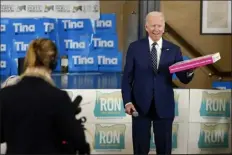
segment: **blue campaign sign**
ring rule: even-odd
[[[101,72],[118,72],[122,71],[122,52],[116,51],[107,51],[101,50],[103,51],[99,51],[95,53],[97,56],[98,64],[100,73]]]
[[[28,36],[32,35],[36,36],[36,35],[40,34],[42,29],[41,28],[42,24],[41,26],[41,20],[37,18],[19,18],[15,19],[11,19],[11,21],[13,28],[13,35],[15,36],[20,35],[20,36],[24,35]]]
[[[11,58],[10,63],[10,75],[18,75],[18,58]]]
[[[77,34],[78,33],[67,33],[66,35],[59,38],[59,42],[60,52],[64,54],[68,54],[69,52],[76,51],[89,51],[89,36]]]
[[[118,39],[117,34],[95,34],[92,39],[91,42],[91,49],[94,50],[100,50],[98,49],[105,50],[118,50]]]
[[[90,19],[58,19],[58,26],[57,24],[59,33],[61,36],[68,32],[71,32],[85,34],[92,34],[93,32],[93,27]]]
[[[214,81],[212,84],[212,88],[219,89],[232,89],[232,82],[230,81]]]
[[[57,25],[57,21],[56,19],[48,18],[42,18],[40,19],[41,31],[40,30],[38,34],[37,33],[38,37],[43,37],[57,40],[58,29]]]
[[[92,71],[98,71],[97,57],[96,53],[95,56],[93,53],[89,52],[88,54],[84,52],[76,52],[74,53],[69,53],[68,58],[68,68],[69,72],[75,72]]]
[[[105,33],[110,34],[110,33],[114,34],[118,33],[116,31],[116,15],[114,14],[101,14],[100,17],[100,19],[95,21],[94,24],[95,33]]]
[[[15,36],[12,41],[12,58],[18,58],[25,57],[27,49],[28,49],[28,47],[32,40],[36,39],[35,36]]]
[[[13,25],[11,24],[11,20],[8,18],[0,18],[1,23],[1,27],[0,31],[1,37],[3,35],[8,37],[9,38],[12,36],[13,32]]]
[[[11,60],[9,56],[2,56],[1,54],[0,61],[0,75],[2,75],[6,76],[10,75],[10,70],[11,66],[10,68],[11,64]]]
[[[1,38],[0,41],[0,57],[4,55],[7,56],[11,57],[10,56],[11,47],[12,43],[12,39],[11,38],[6,36],[7,35],[1,35],[0,38]]]

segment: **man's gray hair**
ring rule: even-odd
[[[158,11],[151,11],[153,12],[149,12],[146,16],[145,20],[146,24],[148,22],[148,18],[152,16],[155,17],[156,16],[157,17],[158,16],[162,18],[164,22],[165,25],[165,18],[163,13]]]

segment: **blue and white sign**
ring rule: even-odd
[[[0,56],[8,56],[11,60],[10,70],[11,74],[16,74],[17,70],[17,58],[21,58],[26,56],[26,52],[31,41],[37,38],[47,38],[52,40],[57,46],[59,56],[58,65],[54,72],[61,72],[61,56],[66,55],[68,56],[69,64],[69,72],[78,72],[84,71],[88,72],[95,71],[107,72],[112,71],[121,71],[122,55],[118,50],[118,38],[116,28],[116,14],[101,14],[101,17],[97,19],[83,18],[65,18],[61,17],[57,19],[52,17],[43,18],[31,17],[9,18],[1,18],[0,49]],[[74,11],[85,9],[80,7],[73,6]],[[52,6],[46,6],[46,10],[52,9]],[[17,8],[22,11],[25,7],[21,6]]]
[[[62,36],[66,34],[64,33],[71,32],[83,34],[92,34],[93,32],[93,28],[91,22],[91,20],[87,19],[58,19],[58,28],[59,34]]]
[[[105,34],[117,34],[116,29],[116,15],[114,14],[101,14],[100,17],[100,19],[95,21],[94,23],[95,33],[100,34],[104,33]]]
[[[10,69],[11,61],[10,57],[6,56],[2,56],[1,54],[1,56],[0,59],[1,57],[0,62],[0,75],[10,75]]]
[[[6,35],[1,35],[0,38],[1,38],[0,43],[0,57],[4,55],[10,57],[10,52],[12,45],[11,47],[12,42],[10,41],[12,41],[10,37],[9,39]]]
[[[8,37],[8,38],[12,36],[13,32],[13,27],[11,23],[11,20],[8,18],[0,18],[1,26],[0,31],[1,37],[3,35]]]
[[[91,53],[88,54],[90,55],[86,55],[85,53],[82,53],[78,54],[74,54],[68,55],[68,66],[69,72],[74,72],[91,71],[98,71],[97,56]]]
[[[41,25],[40,23],[42,29],[41,30],[43,31],[39,31],[38,37],[39,36],[49,38],[54,39],[52,40],[56,39],[55,40],[57,39],[58,30],[57,25],[57,21],[56,19],[48,18],[42,18],[41,20],[40,18]]]
[[[122,71],[122,53],[117,51],[107,52],[109,51],[100,51],[102,52],[97,52],[97,57],[99,69],[99,71],[114,72]]]
[[[232,89],[232,85],[231,81],[214,81],[212,84],[212,88],[219,89]]]
[[[94,50],[100,50],[98,49],[105,50],[118,50],[118,39],[117,35],[113,34],[95,34],[92,39],[91,44],[91,48]]]
[[[40,19],[32,18],[22,18],[20,19],[11,19],[11,21],[13,28],[13,35],[17,36],[18,35],[25,35],[30,36],[28,35],[32,36],[31,35],[37,36],[36,35],[40,34],[41,30],[42,30],[41,27],[41,21]]]
[[[89,37],[84,35],[84,36],[79,35],[75,33],[67,33],[67,35],[63,37],[60,37],[60,49],[61,53],[68,54],[73,51],[89,51]]]
[[[13,39],[12,43],[13,45],[12,54],[12,58],[18,58],[25,57],[28,47],[32,40],[36,39],[35,36],[15,36]]]

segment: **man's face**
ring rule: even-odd
[[[153,41],[158,41],[162,36],[164,32],[165,25],[164,24],[164,18],[163,20],[162,16],[149,16],[147,19],[147,21],[145,27],[146,30]]]

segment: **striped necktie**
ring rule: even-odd
[[[155,45],[157,45],[157,44],[155,41],[152,45],[152,48],[150,53],[151,57],[151,58],[153,69],[154,72],[157,73],[157,51]]]

